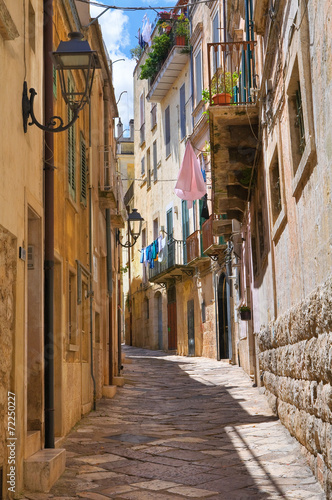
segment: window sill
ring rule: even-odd
[[[308,177],[309,177],[310,168],[314,158],[315,148],[315,143],[311,135],[308,140],[300,162],[295,175],[292,182],[292,193],[294,197],[298,198]]]
[[[276,243],[280,236],[286,224],[287,219],[286,212],[284,208],[283,207],[273,227],[272,232],[272,240]]]

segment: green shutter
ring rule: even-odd
[[[53,92],[55,99],[57,96],[57,74],[55,66],[53,64]]]
[[[81,195],[80,199],[82,204],[83,203],[86,207],[87,199],[87,172],[86,151],[86,147],[84,138],[82,134],[81,133],[80,145],[80,149],[81,171]]]

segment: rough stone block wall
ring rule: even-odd
[[[304,300],[261,331],[259,337],[259,356],[260,368],[267,397],[282,422],[305,448],[311,467],[328,494],[328,498],[332,498],[332,307],[332,277],[320,286]]]
[[[7,428],[7,419],[5,416],[7,413],[8,391],[15,391],[10,386],[10,376],[12,368],[12,360],[13,342],[15,319],[15,298],[16,272],[16,239],[6,230],[0,225],[0,343],[1,347],[0,366],[0,443],[0,467],[6,460],[5,439]]]

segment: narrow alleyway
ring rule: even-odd
[[[95,412],[84,418],[68,437],[65,443],[67,451],[67,469],[49,494],[26,494],[26,498],[36,500],[50,498],[68,499],[77,498],[104,500],[108,498],[140,500],[160,500],[189,498],[230,500],[269,499],[325,499],[324,495],[301,454],[299,446],[272,414],[264,398],[240,368],[227,363],[203,358],[193,358],[170,355],[161,352],[125,347],[126,357],[131,362],[124,365],[126,385],[119,389],[114,399],[100,401]]]

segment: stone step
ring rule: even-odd
[[[54,483],[56,482],[65,470],[66,457],[66,453],[65,449],[43,449],[35,453],[24,461],[24,487],[28,490],[34,492],[49,492]]]
[[[34,431],[27,431],[26,439],[25,440],[24,459],[26,459],[40,450],[41,446],[41,440],[40,433],[39,429]]]
[[[103,397],[108,398],[113,398],[115,395],[117,390],[117,386],[115,385],[106,385],[108,386],[103,386],[102,393]]]

